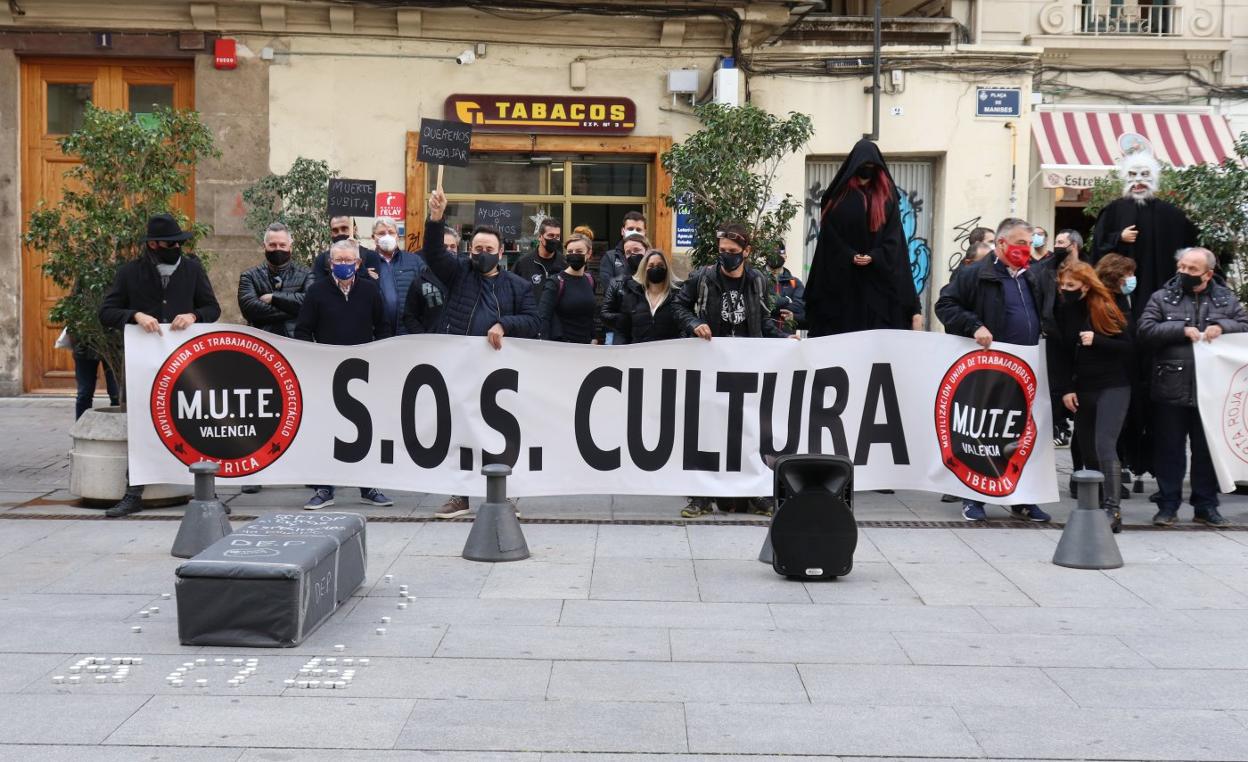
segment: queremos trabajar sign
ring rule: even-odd
[[[149,402],[153,426],[166,449],[186,466],[204,460],[219,462],[221,477],[236,477],[256,473],[275,463],[290,447],[299,429],[304,410],[299,380],[285,357],[270,342],[256,336],[228,331],[215,331],[190,339],[176,348],[161,364],[152,383]]]
[[[446,119],[472,124],[475,131],[562,134],[629,134],[635,129],[637,112],[634,102],[627,98],[603,97],[467,94],[456,94],[448,97],[445,106]]]

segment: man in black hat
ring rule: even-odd
[[[182,244],[192,237],[192,233],[183,231],[172,215],[162,214],[149,218],[146,235],[140,242],[143,254],[119,268],[112,285],[105,295],[99,311],[100,322],[107,328],[123,329],[125,325],[133,323],[149,333],[161,333],[161,324],[168,324],[171,330],[182,330],[197,322],[214,322],[220,317],[220,308],[204,268],[194,256],[183,254]],[[143,485],[130,485],[121,501],[105,512],[107,517],[119,517],[142,511]]]

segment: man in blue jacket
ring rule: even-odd
[[[384,315],[393,335],[404,335],[408,331],[402,318],[409,289],[420,277],[427,265],[420,254],[405,251],[400,247],[395,220],[387,217],[380,217],[375,220],[373,227],[373,240],[377,247],[377,281],[382,293]]]
[[[504,336],[536,338],[540,324],[530,283],[513,273],[501,270],[498,265],[503,243],[498,230],[478,226],[474,231],[467,260],[449,252],[444,245],[443,217],[448,204],[442,190],[434,190],[429,201],[430,217],[427,222],[422,253],[427,264],[446,289],[445,302],[429,332],[469,336],[485,336],[492,347],[500,350]],[[454,518],[469,513],[467,497],[453,495],[434,515],[438,518]]]

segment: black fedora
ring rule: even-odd
[[[148,219],[147,230],[142,242],[152,241],[181,242],[188,240],[193,236],[192,232],[182,231],[174,216],[167,214],[159,214]]]

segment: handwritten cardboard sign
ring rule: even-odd
[[[354,216],[371,217],[375,216],[376,189],[376,181],[338,178],[330,178],[328,190],[328,213],[329,217],[342,216]]]
[[[521,237],[521,229],[523,218],[523,205],[519,203],[506,203],[479,201],[475,205],[474,221],[476,225],[492,227],[498,230],[505,240],[514,240]]]
[[[472,125],[464,123],[431,119],[421,119],[418,149],[418,160],[425,163],[463,167],[468,166],[472,135]]]

